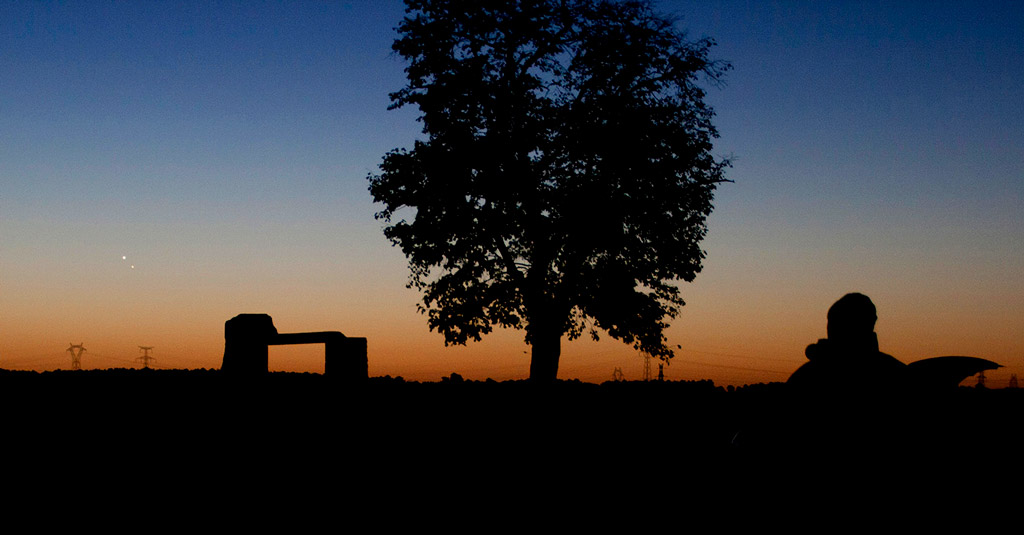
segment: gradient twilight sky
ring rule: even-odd
[[[404,7],[399,0],[342,2],[5,2],[0,5],[0,368],[45,370],[70,367],[67,345],[84,343],[83,368],[132,367],[141,345],[150,346],[161,368],[220,367],[224,321],[241,312],[271,313],[280,332],[335,330],[369,339],[370,374],[432,381],[456,371],[468,379],[527,377],[530,357],[521,332],[498,332],[468,347],[447,348],[414,308],[420,296],[406,287],[406,260],[383,236],[365,181],[388,149],[410,145],[419,134],[416,109],[387,111],[388,93],[404,86],[403,61],[389,52]],[[1006,366],[987,375],[989,386],[1006,386],[1011,374],[1024,375],[1024,12],[1021,2],[765,2],[663,1],[657,6],[678,16],[693,38],[709,35],[719,42],[712,55],[734,63],[725,87],[708,91],[721,135],[715,153],[735,157],[730,183],[719,188],[709,225],[704,272],[681,290],[688,304],[667,333],[678,355],[664,371],[668,379],[713,379],[717,385],[783,380],[804,361],[803,348],[825,334],[825,312],[844,292],[861,291],[878,307],[880,348],[906,362],[933,356],[962,354],[989,358]],[[621,367],[627,379],[641,378],[642,360],[620,341],[564,343],[559,377],[601,382]],[[322,346],[271,347],[271,369],[322,371]]]

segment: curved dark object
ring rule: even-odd
[[[980,358],[964,356],[944,356],[920,360],[907,365],[913,379],[920,385],[929,387],[948,388],[956,388],[963,380],[986,370],[998,369],[1002,366],[994,362]]]

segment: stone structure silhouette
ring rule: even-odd
[[[352,382],[365,380],[368,376],[367,347],[367,338],[348,337],[337,331],[294,333],[278,333],[270,315],[265,314],[240,314],[225,322],[225,350],[221,371],[235,375],[255,375],[268,373],[268,346],[273,345],[323,343],[325,347],[325,375]]]

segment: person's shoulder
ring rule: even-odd
[[[816,361],[820,361],[824,358],[827,358],[833,349],[828,339],[819,339],[818,341],[807,346],[805,350],[805,355],[809,361],[815,362]]]
[[[807,348],[806,355],[809,360],[795,370],[790,376],[786,383],[801,386],[815,386],[825,384],[834,379],[840,369],[836,360],[830,356],[823,346],[812,344]]]
[[[816,366],[814,360],[803,364],[794,371],[787,380],[787,383],[797,385],[805,384],[812,380],[815,374],[815,370]]]

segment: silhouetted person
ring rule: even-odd
[[[905,385],[908,373],[906,364],[885,353],[880,352],[874,328],[877,319],[875,306],[867,296],[859,293],[850,293],[838,300],[828,311],[827,338],[808,346],[805,353],[809,360],[792,374],[787,383],[801,387],[823,391],[861,389],[867,392],[883,390],[890,392]]]
[[[808,346],[805,353],[809,360],[789,377],[787,390],[797,395],[781,397],[778,405],[762,409],[761,421],[754,419],[736,434],[733,443],[753,452],[763,451],[772,454],[796,454],[802,466],[815,467],[819,461],[831,462],[835,459],[857,459],[861,467],[896,469],[908,460],[897,453],[949,443],[959,430],[948,421],[950,397],[941,396],[945,392],[953,392],[962,380],[980,371],[999,368],[998,364],[985,359],[963,356],[936,357],[906,364],[880,351],[874,328],[877,318],[875,306],[866,295],[851,292],[838,300],[828,311],[827,337]]]

